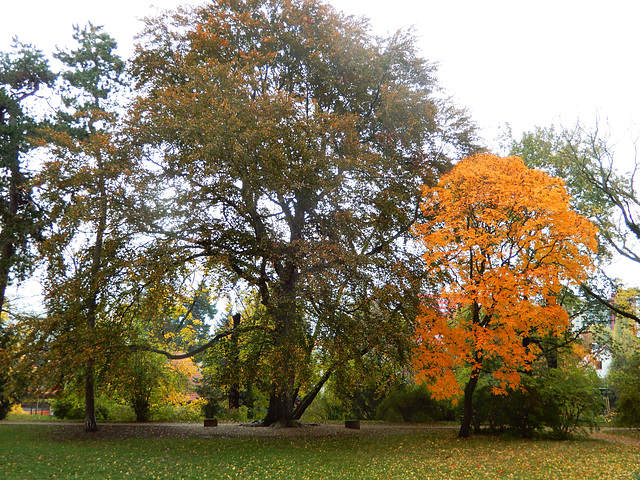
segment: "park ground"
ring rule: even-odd
[[[217,427],[205,428],[199,424],[103,424],[98,432],[87,434],[79,423],[24,423],[0,422],[0,478],[9,480],[66,479],[76,478],[91,479],[315,479],[482,479],[625,479],[640,480],[640,435],[638,431],[619,429],[602,429],[587,436],[561,441],[542,439],[528,440],[482,435],[463,440],[457,439],[457,428],[449,426],[403,425],[363,422],[360,430],[345,429],[341,423],[323,423],[296,429],[285,429],[250,427],[224,421]]]

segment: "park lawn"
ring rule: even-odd
[[[640,453],[637,446],[621,445],[586,439],[567,441],[520,440],[482,436],[458,441],[453,430],[431,430],[375,436],[271,438],[220,438],[93,440],[88,439],[56,440],[49,434],[55,426],[43,425],[0,425],[0,478],[12,480],[59,479],[79,478],[86,479],[319,479],[479,479],[483,478],[548,479],[640,479]]]

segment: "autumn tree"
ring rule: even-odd
[[[256,290],[266,311],[262,330],[270,351],[268,372],[270,404],[264,424],[294,424],[296,398],[320,390],[310,383],[312,366],[320,362],[327,373],[335,370],[343,361],[375,349],[394,355],[407,350],[414,312],[411,292],[424,269],[402,267],[419,263],[403,241],[418,213],[419,185],[430,184],[457,157],[473,149],[474,130],[464,111],[456,110],[439,92],[432,66],[417,55],[413,36],[402,32],[385,39],[370,36],[366,20],[346,16],[318,1],[251,0],[230,2],[219,0],[201,8],[180,10],[150,21],[136,53],[133,70],[140,93],[130,114],[130,136],[147,174],[140,177],[138,212],[158,217],[147,223],[145,234],[155,237],[154,247],[172,253],[173,265],[188,266],[189,270],[215,270],[229,283]]]
[[[528,169],[518,157],[500,158],[486,153],[464,159],[442,178],[437,187],[423,187],[422,219],[413,229],[425,250],[424,259],[427,267],[438,280],[438,288],[430,292],[418,320],[415,366],[421,379],[429,382],[435,399],[455,397],[464,389],[463,419],[459,436],[468,437],[470,433],[473,395],[481,372],[490,371],[498,382],[493,393],[500,394],[519,387],[521,373],[529,369],[539,350],[531,339],[546,335],[559,335],[568,328],[568,313],[558,303],[557,298],[563,288],[574,286],[585,280],[592,265],[591,255],[596,247],[596,228],[587,220],[571,210],[563,182],[540,171]],[[432,305],[437,298],[441,306]]]
[[[74,27],[75,50],[58,52],[55,56],[64,66],[58,91],[62,105],[52,127],[48,129],[43,144],[49,153],[36,180],[39,199],[48,210],[49,226],[44,232],[40,247],[47,271],[45,283],[47,318],[34,326],[32,344],[48,354],[44,369],[49,368],[58,376],[83,371],[86,396],[85,430],[96,430],[94,391],[96,360],[115,344],[122,325],[117,309],[123,304],[115,298],[125,293],[128,282],[124,274],[128,252],[125,196],[126,158],[119,156],[117,131],[119,95],[124,91],[124,62],[114,53],[116,42],[99,27],[89,24],[85,28]]]

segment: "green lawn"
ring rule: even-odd
[[[429,430],[378,437],[361,435],[325,438],[222,438],[95,440],[88,439],[54,440],[50,434],[56,425],[0,425],[0,478],[9,480],[82,478],[93,479],[278,479],[449,479],[513,478],[520,479],[640,479],[640,453],[637,446],[613,444],[594,440],[554,441],[514,440],[482,436],[459,441],[454,430]]]

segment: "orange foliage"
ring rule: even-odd
[[[540,171],[528,169],[519,157],[502,158],[488,154],[481,154],[463,159],[433,188],[424,187],[422,209],[426,221],[414,227],[414,233],[427,249],[423,259],[440,283],[433,295],[450,305],[447,312],[425,302],[417,325],[417,346],[414,363],[420,380],[430,382],[434,399],[449,398],[460,394],[461,386],[455,374],[464,366],[471,366],[471,375],[477,375],[488,361],[499,385],[493,393],[505,393],[506,388],[517,388],[520,381],[519,372],[528,370],[537,353],[535,346],[525,341],[528,337],[562,333],[568,326],[568,314],[555,300],[561,289],[584,280],[592,268],[592,254],[596,247],[596,228],[587,220],[571,210],[563,182]]]

